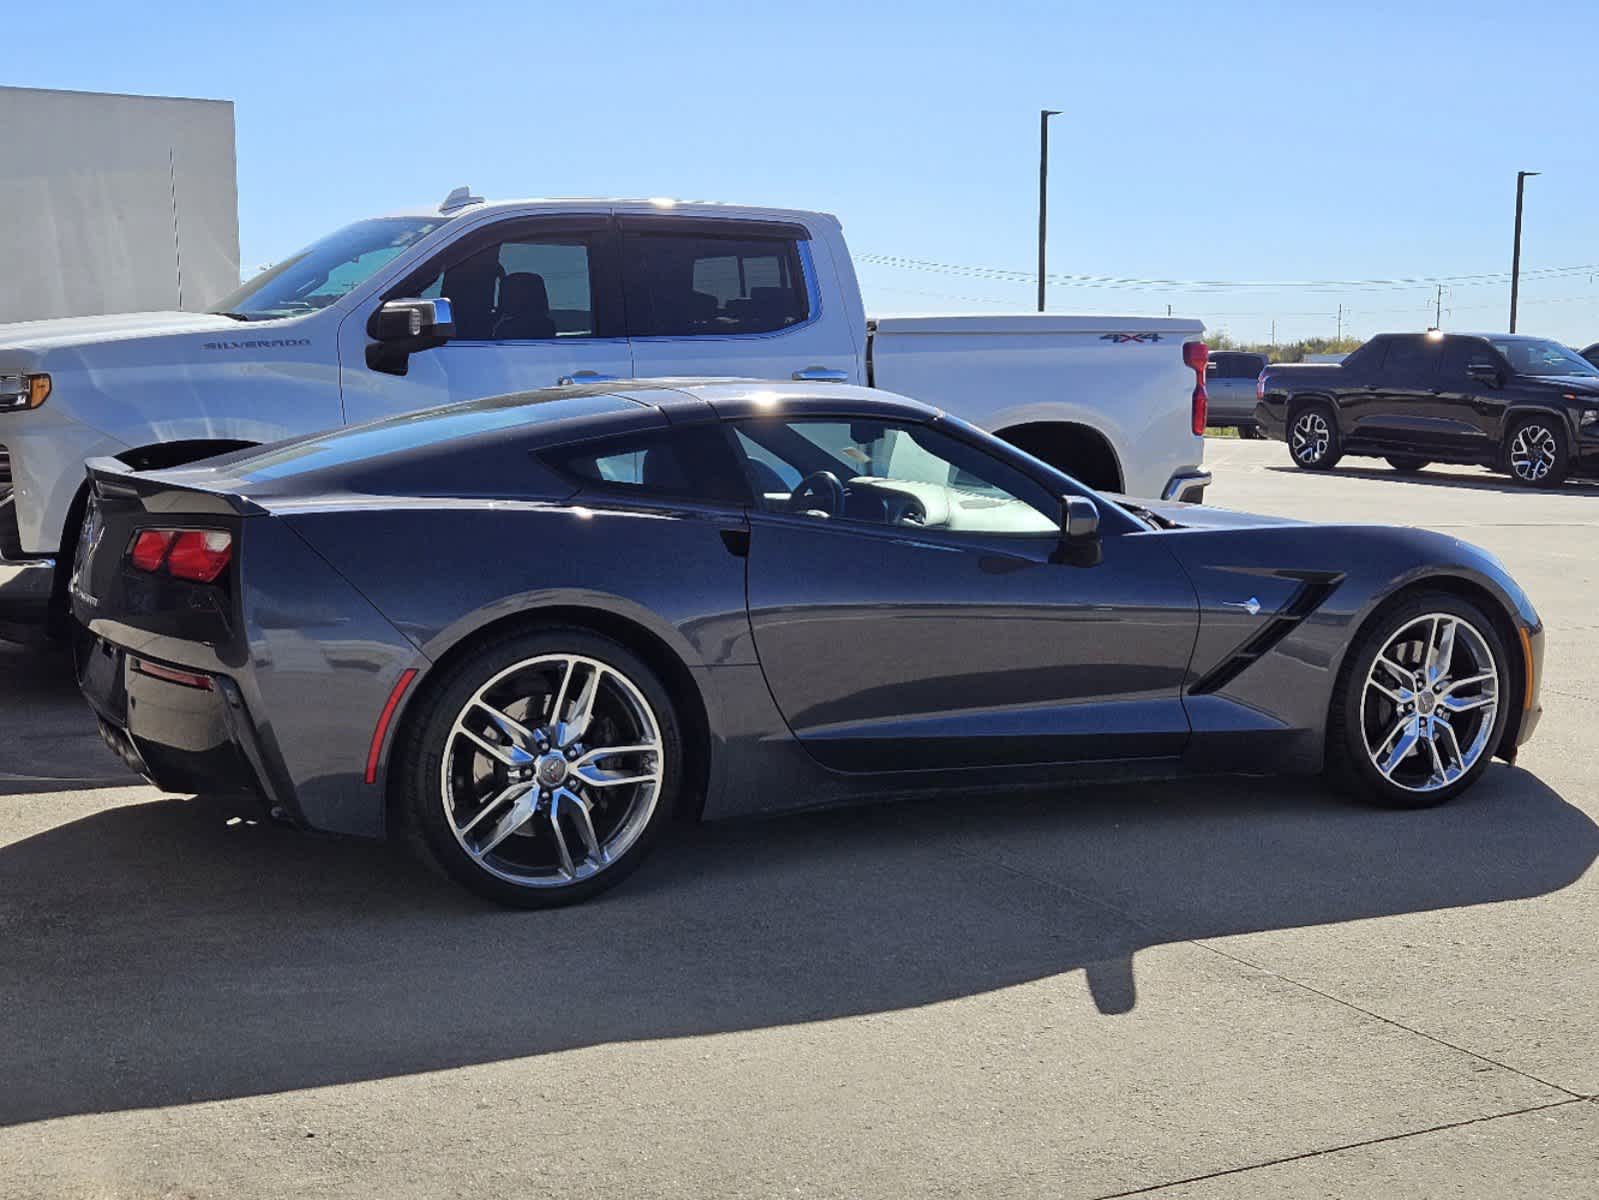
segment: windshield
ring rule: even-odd
[[[361,220],[334,232],[255,277],[222,301],[211,311],[244,320],[278,318],[319,310],[338,300],[416,242],[441,225],[446,218],[396,217]]]
[[[1491,343],[1508,361],[1515,373],[1536,376],[1599,376],[1599,369],[1565,346],[1552,341],[1523,339],[1490,339]]]

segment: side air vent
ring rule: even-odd
[[[1251,665],[1281,642],[1307,617],[1323,604],[1344,577],[1340,574],[1305,577],[1279,613],[1237,649],[1191,687],[1190,694],[1206,694],[1218,691],[1234,680]]]

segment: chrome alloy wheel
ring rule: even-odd
[[[1327,421],[1320,412],[1310,411],[1300,416],[1295,422],[1291,433],[1290,448],[1295,459],[1302,463],[1313,464],[1325,457],[1331,441],[1331,432]]]
[[[1498,708],[1498,668],[1487,640],[1470,622],[1449,613],[1432,613],[1410,620],[1389,638],[1367,674],[1361,701],[1361,721],[1367,753],[1378,771],[1393,784],[1410,792],[1427,793],[1450,785],[1467,773],[1488,750]]]
[[[1554,433],[1544,425],[1535,422],[1524,425],[1516,433],[1510,445],[1509,463],[1512,473],[1517,477],[1528,482],[1537,482],[1545,478],[1556,465],[1558,454],[1558,445]]]
[[[445,816],[459,845],[482,869],[520,887],[559,888],[590,878],[626,854],[644,832],[659,800],[667,766],[658,721],[638,686],[614,667],[585,656],[550,654],[527,659],[497,673],[460,709],[445,744],[440,779]]]

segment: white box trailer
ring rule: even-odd
[[[232,102],[0,87],[0,288],[0,322],[158,310],[202,310],[238,286],[239,258],[233,106]]]

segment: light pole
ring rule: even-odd
[[[1047,213],[1048,138],[1048,118],[1059,114],[1059,110],[1040,110],[1039,204],[1038,210],[1037,312],[1045,312]]]
[[[1524,183],[1526,178],[1540,174],[1540,172],[1518,171],[1517,178],[1511,289],[1510,299],[1509,332],[1516,333],[1519,289],[1519,279],[1522,227]]]

